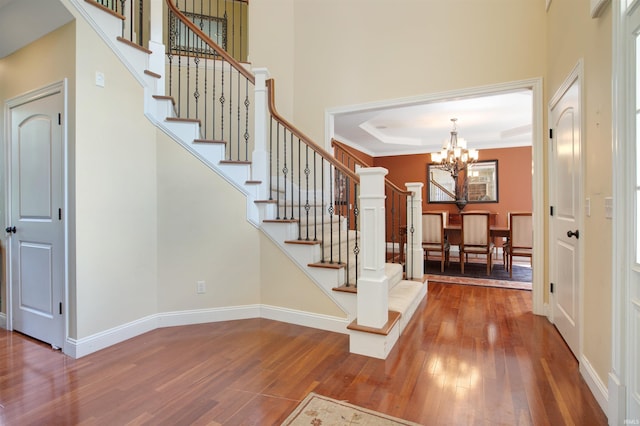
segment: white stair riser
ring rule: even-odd
[[[225,175],[238,185],[243,186],[245,185],[246,181],[250,179],[250,165],[240,164],[227,164],[221,163],[217,166]]]
[[[195,142],[191,145],[193,149],[201,155],[208,161],[212,164],[218,163],[224,159],[225,152],[224,151],[224,145],[220,144],[202,143]]]

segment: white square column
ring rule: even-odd
[[[388,279],[385,274],[385,177],[388,172],[385,168],[376,167],[370,168],[361,168],[356,172],[360,177],[360,223],[361,247],[360,256],[362,264],[362,272],[357,282],[357,322],[358,326],[382,329],[388,321]]]

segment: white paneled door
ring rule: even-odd
[[[63,136],[62,115],[64,104],[64,97],[61,85],[42,93],[29,97],[10,106],[10,217],[6,231],[10,240],[11,306],[11,325],[13,329],[50,344],[54,347],[61,348],[65,339],[64,302],[64,250],[63,193]]]
[[[549,118],[550,132],[550,193],[552,210],[550,220],[550,275],[553,286],[552,300],[553,322],[574,354],[579,360],[580,350],[580,329],[581,325],[580,292],[580,239],[581,206],[580,186],[581,164],[581,141],[580,74],[578,67],[552,100]]]

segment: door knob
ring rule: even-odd
[[[569,230],[567,233],[567,237],[572,238],[570,237],[575,236],[577,240],[578,238],[579,240],[579,230],[573,231]]]
[[[16,227],[14,226],[12,227],[8,227],[4,230],[8,233],[16,233]]]

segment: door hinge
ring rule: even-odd
[[[553,130],[551,127],[549,130],[549,138],[552,139],[553,139]]]
[[[554,207],[552,206],[550,206],[550,216],[554,216]]]
[[[58,113],[58,125],[61,125],[61,113]]]
[[[61,208],[59,208],[58,211],[58,219],[61,220],[62,218]]]
[[[59,313],[61,316],[63,312],[62,309],[62,302],[59,302]]]
[[[554,283],[551,282],[550,285],[550,293],[554,293]]]

